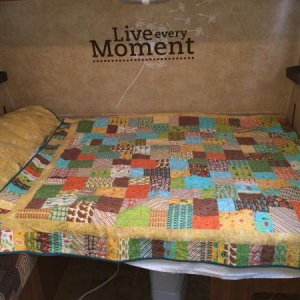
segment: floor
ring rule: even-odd
[[[54,300],[73,300],[77,299],[87,291],[99,285],[113,275],[117,269],[117,265],[112,263],[96,261],[85,259],[72,258],[69,262],[56,294]],[[105,286],[85,298],[85,300],[97,300],[101,299],[118,300],[122,299],[131,300],[150,300],[150,286],[149,271],[124,264],[120,264],[119,274]],[[209,300],[209,292],[210,280],[208,277],[193,275],[187,275],[187,289],[186,300]],[[300,300],[300,296],[294,295],[264,294],[256,294],[251,300]]]

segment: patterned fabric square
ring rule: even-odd
[[[269,214],[265,212],[259,212],[259,211],[254,214],[255,227],[257,231],[262,232],[272,232],[274,231],[274,227],[271,219]]]
[[[275,232],[282,233],[299,233],[300,231],[300,223],[296,214],[295,210],[281,207],[282,208],[276,207],[269,207],[270,212],[269,212],[273,223],[274,229]]]
[[[237,210],[235,208],[234,200],[231,198],[220,198],[222,199],[217,199],[218,211],[221,212],[228,212]]]
[[[182,126],[196,126],[194,125],[198,126],[199,124],[199,119],[198,117],[188,116],[180,116],[179,119],[179,125]]]
[[[167,218],[167,213],[166,211],[156,210],[151,210],[150,219],[150,226],[153,227],[159,227],[164,228],[166,226]]]
[[[216,199],[194,199],[193,202],[193,215],[202,216],[214,216],[218,215],[218,205]]]
[[[193,210],[192,205],[170,205],[168,210],[167,223],[167,228],[170,229],[185,229],[192,228],[192,218]]]
[[[72,204],[69,208],[67,212],[67,215],[66,220],[70,222],[89,223],[91,223],[91,219],[93,215],[95,206],[95,203],[91,202],[87,202],[81,201],[80,202]]]
[[[146,198],[150,189],[150,186],[148,185],[128,185],[125,195],[126,198],[137,198],[142,199]]]
[[[226,230],[240,231],[249,232],[253,232],[255,231],[253,214],[252,211],[248,210],[243,210],[241,211],[219,213],[220,227],[221,229]]]
[[[227,160],[245,160],[245,156],[242,151],[234,150],[224,150],[225,156]]]
[[[195,175],[203,177],[209,177],[209,171],[208,166],[204,165],[195,165],[191,164],[190,166],[189,164],[190,175]]]
[[[63,191],[80,190],[84,188],[86,183],[88,179],[87,177],[70,177],[72,176],[68,177],[62,188],[62,192]]]
[[[119,198],[108,197],[106,196],[102,196],[98,202],[96,203],[95,208],[100,211],[104,212],[117,214],[119,211],[122,205],[123,199]]]
[[[200,216],[194,215],[193,218],[193,227],[197,229],[214,229],[216,230],[220,228],[220,225],[219,216]]]

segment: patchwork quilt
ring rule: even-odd
[[[5,187],[0,194],[0,216],[2,223],[0,246],[2,252],[26,251],[34,253],[58,255],[71,254],[115,261],[126,261],[159,258],[182,261],[205,262],[237,267],[264,266],[279,266],[300,268],[300,148],[296,133],[286,130],[280,119],[272,116],[234,116],[183,114],[157,114],[137,116],[116,116],[91,119],[64,120],[49,141],[32,159]]]

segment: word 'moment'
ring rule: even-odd
[[[182,55],[186,54],[188,55],[195,54],[191,46],[195,43],[191,38],[187,38],[187,30],[165,31],[153,31],[149,29],[141,30],[143,29],[130,29],[126,25],[121,33],[117,27],[112,27],[113,35],[113,39],[106,39],[103,44],[99,46],[98,42],[95,40],[90,40],[91,46],[92,46],[93,58],[104,57],[112,57],[116,56],[121,57],[128,56],[174,55]],[[170,41],[167,39],[173,39]]]

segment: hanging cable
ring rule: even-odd
[[[117,267],[117,269],[115,273],[108,279],[104,282],[98,286],[88,291],[81,296],[78,300],[82,300],[83,299],[88,295],[103,287],[104,286],[116,277],[119,271],[120,266],[118,262]]]
[[[144,62],[141,68],[136,76],[129,85],[123,94],[121,98],[116,106],[116,110],[119,107],[122,102],[128,91],[135,82],[138,79],[146,64],[146,62]]]

